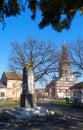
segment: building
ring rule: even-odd
[[[48,93],[48,98],[53,99],[55,98],[56,88],[55,89],[55,84],[57,80],[56,76],[55,75],[52,77],[52,81],[48,84],[46,86],[46,92],[48,92],[47,95]]]
[[[81,83],[78,83],[74,85],[71,87],[70,88],[70,95],[71,99],[78,99],[82,104],[83,102],[83,82],[79,82]]]
[[[45,89],[35,89],[35,90],[37,101],[39,100],[43,100],[45,92]]]
[[[74,77],[72,76],[71,67],[71,63],[70,63],[68,54],[67,45],[65,44],[63,44],[62,48],[62,52],[60,57],[59,66],[59,77],[53,81],[53,79],[47,87],[46,85],[46,90],[48,90],[48,88],[53,90],[50,90],[54,93],[51,93],[54,99],[55,98],[63,98],[70,97],[70,87],[74,85],[76,83]]]
[[[17,101],[20,99],[20,95],[22,91],[22,80],[23,78],[21,73],[9,72],[3,72],[1,79],[1,81],[6,87],[6,99]]]
[[[2,100],[6,99],[6,96],[7,86],[6,86],[2,83],[0,81],[0,100]]]

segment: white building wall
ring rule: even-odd
[[[70,98],[71,97],[70,94],[71,96],[70,91],[70,87],[74,85],[75,83],[72,78],[72,77],[68,80],[67,80],[63,77],[61,78],[60,79],[56,81],[56,93],[59,99],[60,98],[64,98],[69,97]]]
[[[0,100],[5,99],[6,99],[7,95],[7,91],[6,88],[0,88]],[[1,93],[4,93],[4,97],[1,97]]]
[[[83,89],[71,89],[70,92],[70,97],[77,98],[78,98],[79,91],[80,93],[81,91],[80,95],[81,94],[80,98],[81,96],[81,101],[83,104]]]
[[[19,80],[8,80],[7,85],[7,98],[13,100],[18,100],[20,97],[21,92],[22,94],[22,81],[21,80],[17,81]]]

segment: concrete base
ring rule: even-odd
[[[36,106],[35,95],[36,94],[30,94],[24,95],[26,94],[21,94],[20,107],[31,108],[31,107],[35,107]]]

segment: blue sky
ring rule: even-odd
[[[22,13],[22,15],[16,17],[12,17],[8,19],[6,19],[6,26],[4,30],[2,30],[2,26],[0,23],[0,78],[3,72],[4,71],[8,71],[8,58],[10,54],[11,50],[11,42],[12,42],[16,41],[21,42],[25,41],[28,37],[33,37],[37,39],[47,41],[51,41],[55,43],[53,44],[56,44],[60,49],[62,45],[64,41],[64,40],[68,43],[76,41],[78,38],[83,39],[83,16],[81,16],[78,12],[76,15],[72,23],[71,27],[69,31],[65,30],[64,30],[60,33],[59,33],[54,30],[49,26],[43,29],[44,30],[39,29],[37,25],[40,18],[41,17],[37,17],[35,21],[31,20],[30,17],[30,12],[25,12],[27,13]]]

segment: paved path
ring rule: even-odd
[[[66,106],[57,105],[53,105],[49,103],[39,103],[38,105],[48,109],[51,110],[58,110],[62,112],[62,113],[68,117],[66,120],[64,119],[57,123],[53,122],[45,123],[35,124],[31,125],[29,123],[27,127],[27,125],[22,125],[20,126],[16,124],[0,124],[0,130],[83,130],[83,109],[77,108]]]
[[[78,108],[70,106],[67,106],[55,105],[48,103],[39,103],[39,105],[49,109],[52,110],[58,110],[62,112],[63,114],[68,116],[68,120],[61,122],[60,123],[60,124],[55,125],[55,130],[57,129],[58,130],[83,130],[83,108]]]

